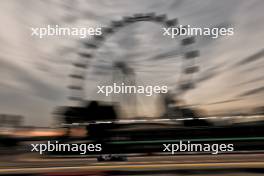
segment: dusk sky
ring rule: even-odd
[[[200,51],[200,55],[196,61],[201,71],[194,75],[194,82],[196,82],[196,88],[188,92],[184,97],[185,103],[193,105],[199,104],[201,108],[209,112],[249,110],[252,108],[264,105],[264,25],[264,0],[258,0],[163,0],[48,0],[0,0],[0,7],[0,67],[1,73],[0,78],[0,113],[25,115],[25,125],[46,126],[52,125],[54,121],[52,114],[56,106],[67,105],[67,97],[69,93],[67,86],[70,82],[69,74],[72,70],[71,63],[77,59],[77,52],[80,48],[81,39],[70,37],[49,37],[42,39],[31,36],[31,27],[44,27],[48,25],[56,25],[72,27],[101,27],[108,26],[112,20],[118,20],[125,16],[141,13],[155,12],[157,14],[167,14],[168,18],[178,18],[180,24],[198,27],[234,27],[234,35],[220,37],[216,39],[207,36],[199,36],[194,47]],[[178,46],[180,41],[174,40],[169,40],[162,36],[161,26],[150,23],[139,23],[125,28],[107,40],[103,46],[99,49],[95,59],[92,63],[92,67],[88,69],[87,90],[87,98],[95,98],[96,85],[109,81],[109,70],[104,70],[106,75],[95,75],[98,66],[104,65],[109,66],[115,60],[124,60],[132,66],[135,70],[138,83],[145,84],[161,84],[172,85],[177,79],[181,60],[181,54]],[[154,114],[155,104],[153,99],[143,99],[141,103],[145,106],[143,114],[150,116]],[[175,58],[154,61],[150,59],[163,53],[179,51]]]

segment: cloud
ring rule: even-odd
[[[249,64],[256,61],[260,59],[263,59],[264,57],[264,49],[261,50],[243,59],[234,65],[235,66],[242,66],[248,64]]]
[[[261,93],[263,93],[264,91],[264,86],[262,87],[260,87],[249,90],[239,95],[239,97],[242,97],[255,95]]]

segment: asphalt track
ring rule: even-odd
[[[51,173],[55,172],[70,173],[78,173],[83,172],[87,173],[94,172],[122,171],[126,175],[144,175],[153,174],[162,175],[172,173],[179,175],[183,173],[188,175],[209,175],[213,173],[219,175],[264,175],[264,153],[241,153],[237,154],[200,155],[196,154],[169,156],[139,156],[129,157],[127,162],[97,162],[95,158],[41,158],[40,156],[31,154],[24,154],[13,156],[9,156],[1,157],[0,166],[0,175],[6,174],[39,173]]]

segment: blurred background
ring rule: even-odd
[[[264,16],[263,12],[264,4],[262,0],[147,0],[2,0],[0,4],[0,71],[0,174],[42,174],[46,172],[44,168],[50,168],[50,175],[67,175],[63,173],[54,173],[51,167],[68,170],[75,166],[77,175],[106,175],[153,174],[168,175],[195,174],[199,175],[210,174],[206,169],[213,168],[223,175],[263,174],[263,156],[262,151],[264,138],[263,125],[264,103],[264,47]],[[64,153],[59,160],[57,154],[50,154],[45,157],[31,154],[29,144],[33,141],[62,140],[67,142],[80,141],[108,141],[115,142],[124,139],[130,142],[136,139],[142,141],[149,139],[153,141],[172,139],[213,138],[220,138],[209,142],[222,141],[236,141],[239,153],[235,153],[218,156],[204,155],[173,156],[148,155],[157,152],[155,147],[137,144],[134,148],[147,148],[143,151],[134,151],[126,146],[128,155],[139,153],[144,156],[138,156],[123,164],[125,172],[119,172],[118,164],[106,163],[100,168],[94,159],[81,158],[74,155],[76,161],[64,158]],[[125,25],[112,35],[104,37],[100,44],[91,37],[82,39],[75,36],[48,36],[42,39],[31,35],[31,28],[47,27],[47,25],[58,25],[62,27],[113,27],[113,21],[122,21],[124,17],[147,13],[164,14],[167,20],[177,18],[178,24],[204,28],[234,28],[234,36],[222,36],[216,39],[209,36],[195,36],[189,47],[182,43],[185,38],[173,39],[163,36],[162,25],[148,21]],[[148,97],[141,95],[114,95],[107,97],[96,93],[98,85],[112,85],[115,82],[124,82],[131,85],[167,85],[171,91],[167,94]],[[94,126],[90,124],[99,120],[109,120],[114,124],[110,126]],[[186,59],[186,53],[199,50],[199,55],[191,56],[192,61]],[[153,133],[168,129],[155,139],[149,138]],[[93,58],[88,57],[88,61],[84,60],[90,52]],[[228,168],[223,172],[215,168]],[[186,130],[194,132],[185,135]],[[110,135],[97,135],[106,132]],[[241,163],[246,160],[253,163]],[[203,165],[194,165],[198,163],[206,163]],[[128,118],[132,121],[121,121]],[[155,172],[149,168],[157,168]],[[136,131],[139,135],[133,136]],[[247,155],[240,153],[246,151]]]

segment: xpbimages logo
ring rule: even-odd
[[[215,27],[211,28],[207,27],[203,28],[199,27],[192,27],[189,25],[185,26],[181,25],[178,26],[180,27],[176,27],[170,28],[172,27],[166,28],[162,28],[163,30],[163,36],[169,36],[170,38],[174,38],[178,36],[208,36],[212,38],[217,38],[220,36],[230,36],[234,35],[234,28],[224,28],[226,27],[219,28]]]
[[[99,28],[95,28],[89,27],[90,28],[82,27],[62,27],[58,25],[53,25],[55,26],[49,25],[45,26],[47,27],[37,27],[35,28],[31,27],[31,36],[35,36],[42,39],[43,38],[49,36],[76,36],[80,38],[87,38],[88,36],[101,35],[102,33],[102,28],[98,27]]]
[[[151,96],[154,94],[167,93],[168,91],[168,87],[166,86],[161,86],[155,85],[157,86],[150,86],[152,85],[147,86],[137,85],[139,86],[131,85],[125,85],[125,83],[121,83],[119,86],[117,83],[112,84],[114,85],[102,86],[97,86],[98,90],[97,93],[105,94],[105,96],[108,96],[112,94],[144,94],[147,96]]]
[[[208,152],[212,154],[217,154],[221,152],[230,152],[234,151],[234,145],[232,144],[210,144],[202,143],[204,144],[198,143],[192,143],[189,141],[179,141],[179,143],[171,144],[163,144],[163,152],[168,152],[172,154],[173,155],[177,152]]]
[[[88,152],[98,152],[102,151],[102,145],[100,144],[83,144],[85,143],[79,144],[73,143],[67,144],[59,143],[59,141],[53,141],[55,142],[47,141],[47,143],[35,144],[31,144],[32,150],[31,148],[31,152],[37,152],[40,154],[42,154],[46,152],[55,152],[53,151],[60,152],[78,152],[83,155],[84,154],[85,154]]]

